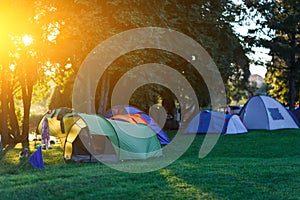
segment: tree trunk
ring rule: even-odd
[[[298,108],[300,108],[300,88],[298,91]]]
[[[8,112],[10,125],[12,129],[13,133],[15,139],[20,140],[21,138],[20,132],[20,128],[18,122],[17,116],[16,116],[14,100],[12,92],[10,91],[8,95]]]
[[[289,105],[289,109],[293,111],[295,108],[295,77],[294,73],[295,73],[294,67],[291,67],[290,73],[289,86],[289,100],[290,98]]]
[[[5,146],[10,143],[9,137],[8,120],[8,108],[7,91],[7,81],[2,76],[1,87],[0,101],[1,105],[0,126],[1,138],[2,145]]]
[[[109,91],[109,77],[108,72],[105,72],[103,75],[103,77],[101,83],[101,88],[99,101],[100,101],[99,103],[98,114],[103,115],[106,111],[107,104]]]
[[[109,98],[107,97],[109,97],[110,83],[110,76],[108,72],[107,71],[106,83],[104,100],[105,103],[103,107],[104,108],[103,113],[103,114],[107,111],[107,107]]]
[[[29,84],[26,84],[22,86],[22,92],[24,112],[23,122],[22,131],[22,147],[24,148],[28,148],[29,146],[28,133],[29,135],[29,122],[30,112],[31,102],[32,96],[33,86]]]
[[[296,42],[296,36],[294,32],[291,37],[291,50],[292,48],[291,57],[290,67],[289,82],[289,109],[293,111],[294,110],[295,102],[295,84],[296,66],[295,48]]]

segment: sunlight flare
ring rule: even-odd
[[[32,44],[33,40],[33,39],[29,34],[28,36],[27,34],[23,36],[22,39],[23,42],[25,46],[28,46]]]

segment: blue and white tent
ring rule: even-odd
[[[184,133],[195,133],[202,134],[211,133],[232,134],[237,134],[244,133],[248,132],[247,128],[244,125],[238,115],[232,115],[228,114],[226,115],[222,113],[207,110],[201,112],[193,118],[185,130]]]
[[[240,116],[243,122],[248,129],[257,130],[270,130],[285,129],[298,128],[298,126],[291,115],[283,105],[271,97],[263,95],[259,95],[251,98],[248,101],[241,111]]]

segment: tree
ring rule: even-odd
[[[1,101],[0,113],[1,119],[0,129],[3,140],[2,141],[4,145],[14,143],[22,142],[23,147],[28,147],[29,119],[32,100],[33,90],[37,83],[43,83],[45,76],[43,65],[44,64],[43,49],[48,46],[44,44],[42,27],[37,22],[35,19],[36,15],[34,4],[24,1],[16,3],[15,1],[7,1],[5,2],[1,2],[1,19],[0,24],[1,28],[0,37],[1,46],[2,46],[0,54],[1,58],[0,62],[1,68]],[[17,114],[18,109],[15,104],[15,100],[18,100],[18,96],[20,97],[22,104],[22,115]]]
[[[47,83],[50,78],[57,84],[58,90],[53,94],[53,99],[66,99],[65,103],[60,101],[60,106],[70,105],[71,100],[72,84],[82,61],[95,46],[106,39],[116,34],[129,29],[141,27],[156,26],[174,29],[188,35],[201,44],[210,54],[216,62],[225,83],[230,79],[242,83],[237,87],[245,87],[245,83],[249,75],[248,62],[244,49],[235,35],[230,22],[235,20],[234,16],[234,6],[229,0],[215,1],[209,0],[182,2],[174,0],[168,1],[146,1],[142,2],[138,0],[124,1],[107,1],[67,0],[63,2],[59,0],[31,1],[23,1],[21,6],[12,0],[1,2],[1,19],[6,19],[0,21],[1,29],[0,36],[1,48],[1,63],[0,68],[1,72],[0,119],[0,128],[3,140],[6,144],[10,143],[10,138],[16,142],[24,142],[24,146],[28,145],[28,135],[29,113],[33,95],[37,86],[47,88]],[[188,79],[198,95],[199,101],[201,105],[209,104],[210,100],[205,83],[189,63],[178,56],[171,53],[158,50],[146,50],[128,53],[112,64],[103,77],[102,86],[106,91],[100,93],[98,101],[101,108],[97,109],[104,111],[108,105],[104,103],[109,101],[112,89],[118,78],[134,66],[150,62],[156,62],[171,66],[182,74]],[[166,98],[175,98],[166,88],[151,85],[147,94],[154,96],[164,94]],[[19,96],[22,101],[23,109],[23,117],[21,124],[16,113],[15,99]],[[26,35],[33,37],[33,42],[29,45],[25,44],[22,37]],[[140,90],[134,98],[142,98],[146,102],[144,91]],[[50,106],[57,106],[54,101]],[[132,102],[138,102],[137,99],[132,99]]]
[[[245,55],[245,50],[240,43],[232,28],[230,22],[235,20],[234,16],[235,8],[231,1],[212,1],[208,0],[183,2],[174,0],[170,1],[110,1],[99,3],[91,1],[77,1],[73,4],[69,3],[68,7],[61,5],[57,5],[57,13],[66,12],[62,16],[68,15],[64,19],[64,25],[61,29],[61,36],[57,36],[57,44],[61,37],[77,38],[75,40],[87,49],[77,48],[77,52],[72,52],[66,57],[71,57],[74,55],[82,60],[92,48],[108,37],[123,31],[134,28],[149,26],[153,26],[170,28],[186,34],[197,41],[206,48],[217,64],[225,84],[227,84],[227,80],[237,80],[237,88],[246,88],[247,79],[250,73],[248,68],[249,63],[248,59]],[[150,62],[156,62],[169,65],[180,72],[184,71],[185,75],[194,87],[199,97],[199,102],[204,105],[209,103],[209,96],[205,84],[198,75],[190,71],[191,67],[187,62],[182,60],[178,57],[167,52],[145,50],[129,53],[114,62],[104,77],[100,82],[111,87],[104,87],[99,86],[98,104],[104,107],[96,110],[107,110],[102,102],[106,101],[117,79],[134,66]],[[155,94],[153,87],[150,87],[148,92]],[[76,68],[79,67],[78,63],[73,65],[76,75]],[[110,91],[104,93],[103,88],[110,89]],[[65,48],[68,48],[68,43],[65,43]],[[96,32],[94,27],[99,27]],[[167,90],[161,90],[162,94]],[[69,94],[64,94],[65,96],[72,96]],[[79,18],[77,13],[81,13]]]
[[[285,0],[275,1],[276,0],[268,1],[252,1],[244,0],[245,4],[254,14],[252,15],[256,21],[258,26],[250,32],[258,35],[248,37],[249,44],[254,45],[262,46],[270,49],[270,54],[273,58],[273,61],[269,64],[267,81],[273,89],[270,91],[270,95],[274,95],[281,90],[281,99],[280,101],[284,103],[288,101],[290,109],[293,111],[296,97],[296,88],[299,88],[296,78],[299,74],[300,66],[299,54],[300,54],[299,42],[300,36],[299,32],[300,30],[300,1]],[[280,89],[284,85],[288,85],[288,91]],[[263,37],[259,37],[262,33],[270,38]],[[276,82],[274,78],[278,79]],[[279,82],[283,84],[278,85]],[[287,91],[289,95],[286,95]]]
[[[289,71],[287,66],[286,65],[285,61],[284,61],[277,56],[273,56],[273,59],[272,64],[267,65],[267,72],[265,80],[269,87],[268,92],[268,94],[272,96],[278,100],[278,101],[287,106],[288,106],[289,92],[289,82],[286,80],[289,75]],[[300,79],[299,74],[296,74],[295,83],[295,91],[300,91],[299,88],[300,85],[299,81]],[[295,93],[295,99],[299,99],[299,94]]]
[[[12,1],[1,2],[1,24],[0,22],[1,30],[1,46],[3,47],[1,53],[1,71],[2,75],[1,80],[1,89],[2,93],[1,100],[1,117],[3,121],[1,127],[4,146],[12,141],[17,142],[23,141],[25,146],[29,146],[26,141],[26,135],[28,135],[28,124],[30,104],[27,103],[31,101],[31,90],[28,83],[30,80],[28,73],[35,71],[30,71],[30,66],[26,66],[21,61],[26,53],[30,53],[31,52],[22,53],[23,47],[29,45],[30,36],[26,35],[31,27],[34,30],[29,19],[32,10],[30,6],[24,2],[22,4],[22,8],[27,11],[21,10],[14,15],[16,7],[16,3]],[[19,89],[20,87],[24,96],[23,103],[24,107],[23,128],[23,133],[20,132],[16,114],[15,112],[14,95]],[[34,73],[29,76],[35,76]],[[25,136],[24,141],[22,136]]]

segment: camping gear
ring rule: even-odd
[[[249,132],[245,126],[240,119],[238,115],[223,114],[223,113],[207,110],[205,110],[196,115],[191,121],[186,128],[184,132],[185,133],[195,133],[202,134],[211,133],[232,134],[237,134]]]
[[[19,158],[22,159],[25,157],[29,157],[28,156],[29,151],[28,148],[26,148],[22,149],[22,150],[19,154]]]
[[[64,156],[65,160],[70,160],[82,162],[93,162],[97,161],[108,162],[114,162],[122,160],[149,159],[149,158],[162,156],[162,152],[161,147],[155,132],[148,126],[141,124],[134,124],[125,122],[106,119],[100,116],[73,112],[63,116],[64,128],[65,133],[62,133],[60,126],[61,119],[57,120],[54,114],[53,118],[48,118],[50,130],[51,134],[61,137],[62,141]]]
[[[291,111],[293,115],[292,115],[294,119],[298,125],[299,127],[300,123],[300,108],[298,108],[293,111]]]
[[[106,118],[110,118],[115,115],[130,114],[135,114],[144,113],[144,112],[137,108],[132,106],[122,105],[118,105],[114,106],[104,114],[105,119]]]
[[[139,123],[142,121],[150,127],[155,131],[160,142],[163,145],[169,144],[169,139],[167,135],[162,129],[162,128],[158,126],[156,122],[148,115],[139,109],[132,106],[131,106],[118,105],[113,107],[109,110],[103,115],[105,118],[112,119],[116,119],[134,123],[134,119],[139,121],[137,122]]]
[[[109,119],[115,120],[119,120],[132,123],[139,124],[143,124],[147,125],[147,122],[138,114],[124,114],[120,115],[115,115]]]
[[[232,114],[234,115],[227,115],[226,121],[225,124],[227,125],[226,129],[225,134],[232,134],[247,133],[248,131],[246,127],[241,120],[241,118],[236,114]]]
[[[231,105],[230,108],[230,114],[233,114],[231,115],[235,114],[239,115],[240,111],[242,107],[238,105]]]
[[[240,117],[247,128],[253,130],[253,129],[258,130],[272,130],[283,129],[298,128],[298,126],[285,107],[280,103],[273,98],[268,96],[262,95],[251,97],[246,104],[242,109],[240,113]]]
[[[43,160],[41,147],[39,147],[30,157],[29,161],[32,167],[35,168],[44,168],[45,166],[44,167],[44,162]]]

